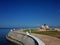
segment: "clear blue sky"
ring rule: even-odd
[[[0,0],[0,27],[5,27],[16,26],[14,27],[21,26],[38,26],[43,24],[47,24],[53,26],[58,25],[56,26],[60,26],[60,1],[58,0],[39,0],[41,1],[37,0]]]

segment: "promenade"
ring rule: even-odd
[[[45,35],[37,34],[32,33],[31,35],[33,35],[40,39],[41,40],[47,45],[60,45],[60,39],[58,39],[58,38]],[[18,30],[19,31],[15,31],[19,33],[23,31],[21,30],[22,31]]]
[[[18,45],[45,45],[41,40],[36,37],[32,35],[27,32],[26,33],[21,31],[21,33],[18,29],[18,31],[14,30],[11,30],[6,37],[6,39],[10,41],[11,42],[16,43]]]
[[[11,31],[10,34],[8,36],[11,37],[12,39],[16,39],[14,40],[15,41],[15,43],[18,43],[18,45],[21,44],[21,45],[37,45],[36,42],[31,37],[28,37],[27,35],[23,35],[27,33],[23,32],[22,30],[15,30],[15,31],[13,31],[13,33]],[[31,33],[31,35],[33,35],[38,38],[45,43],[45,45],[60,45],[60,39],[56,38],[56,37],[47,36],[48,35],[34,34],[34,33]],[[18,42],[16,41],[15,40],[18,40]],[[21,42],[20,41],[21,41]]]
[[[35,45],[35,44],[34,40],[30,37],[28,37],[28,36],[23,34],[23,33],[12,32],[11,31],[8,35],[7,39],[12,42],[17,43],[19,45]]]

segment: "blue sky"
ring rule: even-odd
[[[60,26],[60,1],[58,0],[0,0],[0,27],[9,27],[13,26],[17,27],[22,26],[39,26],[43,24],[47,24],[53,26]]]

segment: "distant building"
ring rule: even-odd
[[[40,29],[41,30],[45,31],[49,29],[49,26],[45,24],[41,26]]]
[[[45,24],[43,25],[39,28],[37,29],[40,31],[52,31],[57,30],[55,31],[60,31],[60,28],[51,28],[47,25]]]
[[[60,28],[55,28],[55,30],[60,31]]]

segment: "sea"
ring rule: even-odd
[[[0,45],[9,45],[9,43],[6,39],[6,36],[10,30],[9,28],[0,28]]]
[[[10,45],[8,41],[6,40],[6,36],[9,32],[11,29],[14,29],[12,28],[0,28],[0,45]],[[18,28],[16,29],[17,31],[18,29]],[[19,29],[20,29],[21,28],[19,28]]]

